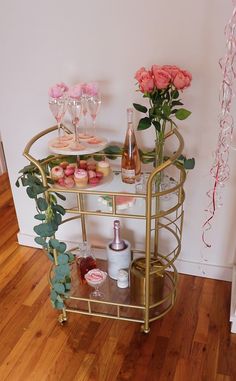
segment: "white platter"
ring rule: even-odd
[[[54,145],[58,140],[58,138],[51,139],[48,143],[48,147],[51,152],[56,154],[69,155],[76,155],[76,156],[88,154],[92,154],[96,152],[98,152],[102,150],[107,146],[108,142],[109,141],[105,138],[100,136],[96,136],[97,139],[101,140],[101,143],[95,144],[91,144],[87,142],[89,141],[83,140],[81,138],[80,142],[84,147],[84,149],[79,150],[75,150],[71,148],[73,144],[73,139],[70,141],[68,146],[64,148],[59,148],[54,146]]]

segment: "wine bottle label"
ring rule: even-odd
[[[122,168],[122,176],[128,178],[134,178],[135,176],[135,169],[128,169]]]

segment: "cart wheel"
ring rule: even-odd
[[[141,332],[147,334],[150,332],[150,328],[146,329],[144,328],[144,324],[142,324],[141,327]]]
[[[58,317],[58,321],[61,325],[65,325],[63,324],[67,322],[67,318],[63,313],[59,315]]]

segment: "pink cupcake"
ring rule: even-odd
[[[83,169],[77,168],[74,173],[74,180],[77,187],[80,188],[86,187],[86,186],[88,182],[88,175],[87,171]]]
[[[56,166],[52,168],[51,171],[51,177],[54,181],[58,181],[60,179],[64,177],[64,171],[62,167],[60,166]]]

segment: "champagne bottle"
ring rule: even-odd
[[[120,222],[119,220],[115,220],[114,223],[114,227],[113,225],[114,231],[114,236],[113,240],[110,244],[110,248],[113,250],[118,251],[123,250],[127,248],[127,245],[124,240],[121,239],[120,234]]]
[[[127,115],[128,123],[125,141],[124,143],[122,159],[121,168],[121,173],[122,181],[126,183],[132,184],[139,179],[141,170],[141,165],[139,153],[133,127],[133,109],[129,108],[127,111]]]
[[[113,229],[114,227],[114,236],[112,241],[107,244],[107,249],[108,271],[108,275],[113,279],[118,279],[119,274],[119,270],[123,269],[128,269],[130,265],[131,259],[131,247],[130,243],[126,240],[121,239],[120,234],[120,221],[115,219]]]

